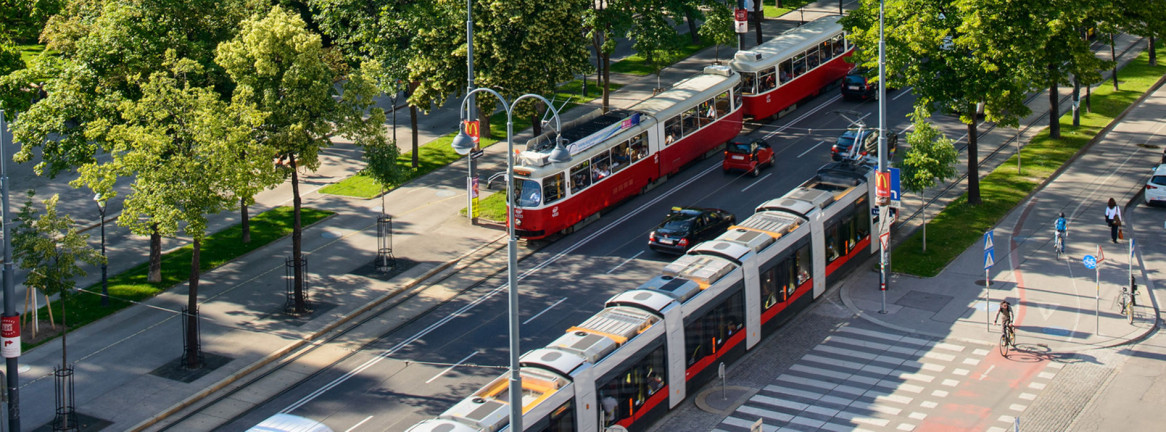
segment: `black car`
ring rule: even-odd
[[[878,129],[848,129],[838,138],[836,142],[831,148],[831,159],[834,161],[841,161],[850,158],[850,151],[857,141],[862,144],[855,156],[865,161],[869,158],[877,161],[878,153]],[[897,149],[898,134],[892,133],[887,135],[888,158],[893,159]]]
[[[673,207],[663,222],[652,231],[649,237],[649,246],[655,251],[668,253],[683,254],[692,246],[704,241],[714,238],[723,233],[736,222],[735,216],[723,210],[716,209]]]
[[[844,78],[841,88],[841,94],[846,99],[856,99],[860,100],[875,99],[878,97],[878,82],[867,78],[861,71],[853,71]]]

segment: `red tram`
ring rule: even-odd
[[[827,16],[790,30],[750,50],[738,51],[729,66],[741,75],[744,106],[744,115],[757,119],[764,119],[786,110],[792,110],[803,99],[817,95],[823,88],[844,78],[852,66],[844,60],[853,53],[854,47],[845,40],[845,33],[838,21],[841,16]]]
[[[837,163],[822,167],[816,176],[783,196],[761,204],[751,216],[712,241],[699,244],[682,257],[664,267],[662,274],[635,288],[612,297],[598,313],[543,348],[530,351],[520,358],[524,430],[542,432],[594,431],[617,425],[631,431],[642,431],[717,375],[715,364],[734,361],[825,292],[826,284],[835,282],[841,271],[877,251],[870,238],[875,225],[870,212],[874,192],[873,169],[864,165]],[[503,375],[433,419],[413,425],[408,432],[492,432],[508,429],[508,375]]]
[[[555,164],[548,161],[555,134],[551,132],[532,139],[518,156],[515,169],[515,231],[518,236],[530,239],[543,238],[558,232],[570,230],[607,207],[646,190],[650,184],[664,180],[686,164],[707,154],[739,134],[742,126],[739,74],[724,66],[709,66],[699,75],[680,81],[667,90],[628,109],[592,114],[564,125],[561,134],[572,156],[571,162]]]

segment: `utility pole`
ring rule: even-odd
[[[5,343],[0,349],[6,361],[8,400],[8,431],[20,431],[19,390],[19,377],[20,333],[19,316],[16,309],[14,287],[14,274],[12,263],[9,204],[9,185],[6,166],[7,154],[5,150],[7,143],[5,136],[8,129],[3,110],[0,110],[0,199],[2,199],[2,232],[4,245],[2,279],[4,298],[4,308],[0,334]]]
[[[472,0],[467,0],[467,18],[466,22],[467,42],[467,94],[469,94],[475,89],[474,81],[473,58],[473,33]],[[473,210],[475,189],[474,185],[474,181],[476,177],[476,171],[474,161],[474,157],[472,154],[467,157],[467,167],[468,167],[466,184],[467,190],[467,216],[472,224],[476,223],[476,219]],[[466,120],[472,120],[476,119],[476,104],[475,96],[471,94],[466,110],[463,113],[464,117],[462,123],[459,127],[464,129]]]
[[[887,171],[887,144],[886,137],[887,133],[886,124],[886,92],[884,21],[884,6],[885,0],[880,0],[879,7],[879,35],[878,54],[879,58],[878,119],[879,124],[878,145],[879,152],[878,159],[878,171],[880,175]],[[888,236],[887,241],[880,241],[879,255],[880,259],[880,288],[883,292],[884,298],[887,285],[887,247],[889,243],[889,233],[891,225],[889,220],[879,225],[887,227],[885,233],[879,232],[880,236],[884,234]],[[890,218],[889,199],[877,197],[880,218]]]

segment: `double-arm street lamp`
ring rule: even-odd
[[[514,151],[512,109],[523,98],[535,98],[543,101],[552,111],[556,124],[556,133],[561,133],[561,125],[558,113],[553,104],[544,97],[533,94],[527,94],[517,97],[511,105],[496,91],[483,87],[469,91],[461,103],[461,111],[466,114],[468,107],[467,102],[478,92],[485,91],[494,95],[503,106],[507,117],[507,162],[506,181],[507,207],[508,301],[510,366],[509,367],[509,385],[510,431],[522,432],[522,390],[519,366],[519,334],[517,277],[516,268],[517,264],[515,226],[514,220],[515,196],[513,173],[514,165]],[[459,132],[450,145],[460,155],[467,155],[474,147],[473,139],[465,133],[464,122],[459,128]],[[555,136],[555,148],[550,152],[548,160],[552,163],[562,163],[570,160],[570,153],[562,144],[558,136]]]
[[[101,263],[102,281],[102,289],[101,304],[104,308],[109,306],[107,270],[107,260],[105,246],[105,228],[106,200],[102,194],[98,193],[93,198],[97,205],[99,212],[100,221],[101,247],[102,265]]]

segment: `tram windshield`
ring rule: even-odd
[[[515,201],[518,207],[535,207],[539,205],[542,199],[542,192],[539,183],[533,180],[516,178],[517,184],[516,186],[517,194]]]

